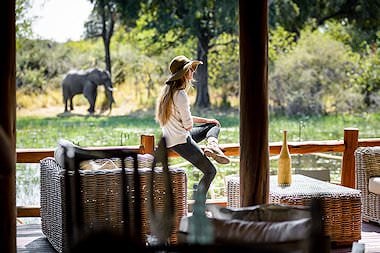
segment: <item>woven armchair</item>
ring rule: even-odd
[[[81,203],[83,215],[83,224],[88,231],[99,229],[111,229],[114,231],[121,231],[123,228],[123,218],[121,186],[122,182],[121,169],[117,168],[111,169],[103,164],[105,162],[100,159],[91,161],[91,163],[97,163],[99,167],[96,169],[88,169],[84,164],[79,171],[80,175]],[[54,157],[48,157],[40,160],[41,182],[41,216],[42,230],[45,235],[54,248],[59,252],[67,251],[68,247],[68,240],[66,232],[70,225],[67,219],[68,215],[65,206],[65,172]],[[171,175],[172,183],[175,214],[174,220],[174,227],[169,239],[171,244],[177,244],[177,233],[180,221],[182,217],[187,215],[187,179],[184,169],[180,168],[169,168],[169,174]],[[150,193],[148,185],[151,179],[152,171],[150,167],[149,162],[138,159],[138,171],[140,180],[141,206],[140,212],[141,216],[141,229],[142,237],[145,238],[150,234],[150,226],[148,200]],[[162,168],[155,168],[154,173],[154,203],[156,211],[164,209],[164,200],[165,190],[163,172]],[[133,163],[126,161],[125,165],[126,171],[126,181],[133,181]],[[129,208],[132,214],[134,209],[133,200],[130,201]],[[119,166],[121,164],[113,159],[111,163]],[[127,191],[133,191],[133,189],[127,188]],[[143,158],[143,154],[138,157]]]
[[[356,181],[356,188],[361,190],[362,210],[362,214],[363,220],[368,221],[372,221],[380,224],[380,146],[375,147],[359,147],[355,152]]]

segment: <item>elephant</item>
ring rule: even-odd
[[[65,105],[64,111],[68,113],[68,100],[70,104],[70,111],[74,109],[72,100],[75,95],[83,93],[90,105],[88,111],[91,115],[95,110],[95,104],[97,96],[97,87],[100,85],[104,85],[105,89],[105,93],[108,100],[108,104],[111,112],[112,108],[112,103],[116,103],[113,97],[113,90],[112,83],[110,75],[108,71],[97,68],[91,68],[93,69],[81,70],[72,70],[67,73],[64,78],[62,82],[63,101]]]

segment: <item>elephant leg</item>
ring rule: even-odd
[[[94,109],[94,105],[90,105],[89,109],[88,110],[89,113],[93,114],[95,110]]]
[[[70,100],[70,109],[71,111],[74,110],[73,103],[73,97],[71,97]]]
[[[88,112],[92,114],[93,113],[95,112],[95,106],[96,96],[92,97],[94,98],[88,97],[87,96],[88,103],[89,101],[90,106],[88,110]]]
[[[68,111],[67,107],[67,103],[68,103],[67,99],[65,99],[65,105],[64,112],[67,112]]]
[[[89,81],[85,86],[83,90],[83,93],[87,100],[88,100],[90,107],[88,108],[88,112],[91,114],[95,112],[95,104],[97,96],[97,85]]]

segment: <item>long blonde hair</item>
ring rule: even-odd
[[[155,118],[158,123],[162,126],[166,124],[171,116],[173,104],[173,97],[175,92],[179,90],[186,89],[191,86],[191,81],[193,80],[188,80],[185,74],[181,79],[173,81],[170,82],[165,84],[161,91],[160,95],[157,100],[156,109],[156,113]]]

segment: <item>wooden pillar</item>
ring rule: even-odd
[[[345,128],[344,131],[344,145],[345,149],[344,149],[342,162],[341,173],[341,185],[348,187],[355,188],[355,181],[356,183],[355,174],[355,158],[354,153],[356,149],[358,146],[358,140],[359,130],[356,128]]]
[[[241,205],[246,206],[267,203],[269,192],[269,158],[268,135],[268,88],[267,84],[268,76],[267,70],[268,56],[268,27],[267,23],[268,15],[268,5],[267,0],[257,1],[243,0],[239,0],[240,71],[240,175],[240,183]]]
[[[0,1],[0,32],[1,36],[0,57],[0,252],[4,252],[11,253],[16,252],[16,198],[15,190],[16,186],[15,179],[15,163],[16,159],[15,138],[16,131],[15,127],[16,123],[15,102],[16,104],[15,93],[15,0]]]
[[[140,147],[140,151],[142,154],[146,154],[146,153],[150,154],[154,154],[155,142],[154,135],[141,135],[141,138],[140,143],[141,141]]]

